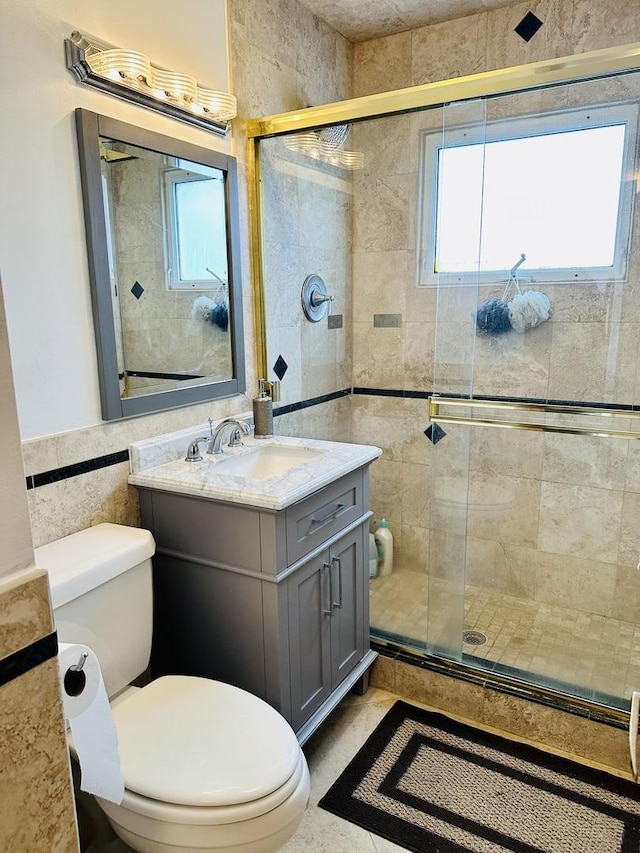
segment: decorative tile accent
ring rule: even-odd
[[[131,292],[135,298],[139,300],[144,293],[144,289],[140,283],[137,280],[132,287]]]
[[[398,328],[402,326],[402,314],[373,314],[373,322],[374,328]]]
[[[515,32],[526,42],[529,42],[531,39],[543,25],[543,23],[536,15],[529,11],[515,28]]]
[[[282,380],[288,369],[288,366],[282,355],[279,355],[273,367],[273,369],[277,376],[279,380]]]
[[[443,438],[446,436],[446,433],[437,423],[433,423],[424,432],[425,436],[435,445]]]

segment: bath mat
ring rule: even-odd
[[[423,710],[400,701],[396,703],[319,804],[322,808],[414,852],[421,853],[636,853],[640,850],[640,787],[631,782],[451,720],[444,715]]]

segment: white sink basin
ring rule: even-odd
[[[212,473],[223,475],[237,476],[257,480],[267,479],[281,475],[294,469],[323,455],[325,451],[306,447],[274,445],[266,445],[261,447],[257,447],[232,457],[216,459]]]

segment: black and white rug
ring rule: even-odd
[[[320,802],[321,807],[376,834],[417,853],[640,853],[640,785],[465,725],[440,715],[398,701]]]

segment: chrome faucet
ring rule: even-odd
[[[223,420],[219,423],[213,432],[207,451],[210,454],[219,454],[223,452],[222,444],[226,433],[230,433],[227,447],[234,447],[242,446],[241,434],[250,435],[252,430],[251,426],[246,421],[231,417]]]

